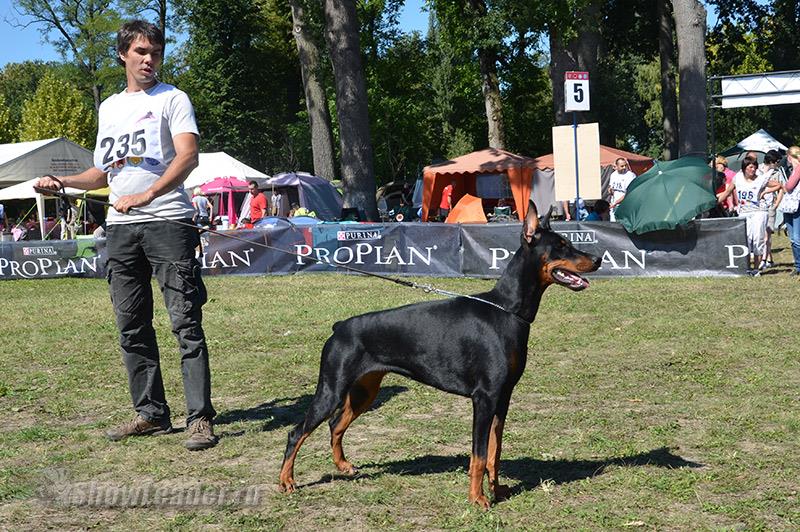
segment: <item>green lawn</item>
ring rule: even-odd
[[[800,526],[800,359],[794,317],[786,312],[800,301],[800,281],[787,275],[790,258],[785,238],[778,238],[777,272],[757,278],[597,280],[581,294],[553,286],[545,296],[530,337],[528,369],[515,391],[505,433],[501,475],[515,495],[484,513],[467,504],[471,403],[397,376],[386,376],[376,409],[362,416],[346,434],[345,451],[362,472],[354,480],[336,474],[330,458],[327,427],[321,426],[302,447],[295,471],[300,490],[289,497],[276,491],[277,478],[288,429],[302,417],[316,381],[320,350],[334,322],[355,314],[435,297],[375,279],[323,274],[286,277],[209,277],[205,324],[212,355],[213,394],[221,443],[209,452],[189,453],[182,448],[184,433],[112,444],[102,437],[105,429],[132,416],[105,280],[0,281],[0,409],[0,529],[60,528],[141,529],[475,529],[694,529],[797,530]],[[174,425],[183,426],[184,407],[177,351],[162,306],[156,317]],[[494,282],[474,279],[425,279],[438,287],[467,293],[488,289]],[[151,490],[144,507],[112,497],[136,489]],[[193,490],[209,495],[198,504],[181,502]],[[213,498],[223,491],[227,502]]]

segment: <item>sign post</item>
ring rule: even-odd
[[[575,166],[576,194],[574,212],[574,220],[579,222],[580,202],[577,129],[578,129],[576,111],[590,111],[589,86],[589,73],[584,71],[566,71],[565,75],[564,92],[565,112],[572,112],[573,118],[573,131]]]

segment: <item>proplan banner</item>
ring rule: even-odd
[[[307,228],[312,236],[311,241],[296,246],[293,251],[310,259],[295,258],[295,271],[299,267],[306,271],[348,271],[335,266],[347,266],[372,273],[424,276],[461,276],[459,225],[445,224],[434,224],[435,229],[431,230],[432,224],[412,224],[340,224],[335,225],[321,224]]]
[[[0,243],[0,279],[27,279],[65,277],[105,277],[105,241],[95,241],[91,239],[74,240],[28,241],[15,243],[7,242]]]
[[[347,272],[342,266],[388,275],[498,277],[520,244],[521,224],[487,224],[463,225],[430,223],[392,224],[323,224],[301,227],[283,222],[266,229],[231,232],[241,241],[206,232],[201,236],[202,250],[199,257],[205,275],[246,274],[288,274],[300,272]],[[568,238],[577,248],[602,257],[602,266],[593,277],[632,276],[725,276],[744,275],[747,265],[745,219],[727,218],[698,221],[681,230],[650,233],[644,236],[628,235],[620,224],[607,222],[553,222],[553,229]],[[0,279],[24,279],[58,277],[105,277],[105,241],[78,240],[0,243]]]
[[[628,234],[620,224],[608,222],[554,222],[551,228],[568,238],[577,249],[602,257],[602,266],[598,271],[588,275],[594,277],[645,276],[732,276],[745,274],[748,256],[745,220],[736,218],[702,220],[693,222],[686,228],[673,231],[659,231],[640,236]],[[469,276],[498,277],[520,244],[521,224],[495,225],[462,225],[463,273]]]

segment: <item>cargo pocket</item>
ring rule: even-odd
[[[207,292],[201,276],[201,267],[196,259],[187,259],[189,260],[177,261],[172,263],[176,273],[176,288],[181,294],[181,306],[178,310],[186,314],[198,311],[207,301]]]

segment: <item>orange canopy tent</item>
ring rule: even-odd
[[[601,167],[606,167],[615,164],[616,160],[621,157],[627,160],[631,169],[637,176],[642,174],[654,165],[653,158],[602,145],[600,145],[600,163]],[[554,169],[554,154],[550,154],[538,157],[534,160],[536,167],[542,169],[547,168]]]
[[[438,209],[443,190],[451,181],[455,181],[452,200],[454,206],[465,193],[477,196],[476,185],[476,177],[481,174],[506,173],[520,220],[524,219],[528,206],[533,172],[536,164],[534,159],[518,155],[499,149],[489,148],[464,155],[445,162],[425,167],[423,171],[423,187],[422,220],[427,222],[429,213],[435,213]]]
[[[469,194],[465,194],[452,209],[445,221],[447,223],[487,223],[487,219],[484,213],[481,198]]]

